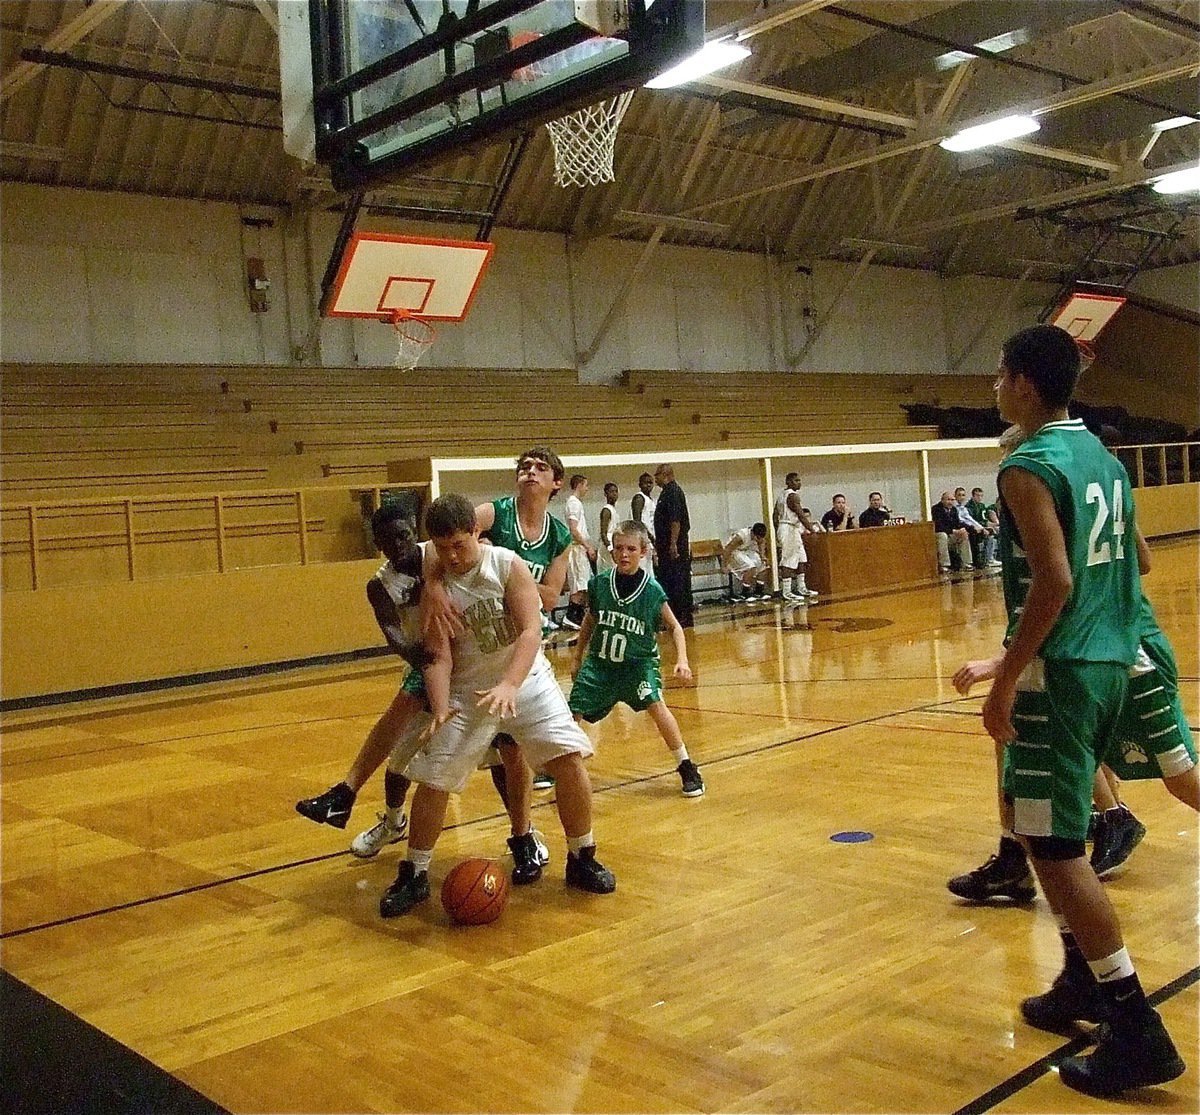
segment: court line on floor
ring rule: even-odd
[[[282,871],[346,857],[352,854],[347,848],[340,851],[318,855],[254,870],[89,911],[0,933],[0,941],[7,940],[101,916],[249,880]],[[706,766],[748,757],[847,729],[858,727],[908,712],[920,711],[923,705],[909,709],[889,712],[851,722],[834,724],[828,727],[709,759]],[[649,782],[674,776],[675,771],[665,771],[648,775],[628,778],[594,789],[593,796],[610,793]],[[503,818],[507,815],[501,811],[446,826],[443,831],[462,829]],[[554,801],[534,803],[533,810],[548,810]]]
[[[1081,1035],[1058,1047],[957,1110],[953,1115],[982,1115],[1032,1084],[1058,1066],[1063,1059],[1083,1052],[1093,1041],[1091,1036]],[[1191,969],[1147,996],[1150,1005],[1156,1007],[1200,981],[1200,966]]]

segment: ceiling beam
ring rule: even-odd
[[[910,129],[910,136],[845,159],[838,160],[771,184],[688,208],[679,215],[688,216],[798,185],[825,176],[851,170],[930,147],[965,127],[989,121],[1018,112],[1025,114],[1045,114],[1137,88],[1200,72],[1200,59],[1193,58],[1186,61],[1175,60],[1131,73],[1105,79],[1026,103],[1023,107],[998,110],[950,128],[936,119],[923,122],[894,113],[880,114],[873,118]],[[702,83],[781,100],[852,114],[878,111],[871,109],[750,83],[710,77],[703,79]],[[1119,169],[1117,164],[1073,152],[1014,141],[999,145],[1040,157],[1073,163],[1116,174]]]
[[[809,15],[834,4],[838,0],[792,0],[789,4],[772,14],[757,18],[736,28],[735,33],[736,41],[741,42],[774,29],[784,24]],[[724,37],[727,29],[721,28],[716,37]]]
[[[1090,200],[1149,183],[1169,173],[1195,167],[1193,161],[1152,169],[1131,165],[1104,182],[1091,183],[1048,194],[1011,201],[994,206],[933,221],[894,230],[889,234],[898,239],[911,239],[1015,215],[1020,210],[1053,208],[1064,203]]]
[[[43,48],[54,52],[65,51],[86,37],[124,6],[127,0],[95,0],[78,15],[55,29],[42,44]],[[45,64],[23,61],[13,66],[0,82],[0,102],[4,101],[26,85],[44,69]]]

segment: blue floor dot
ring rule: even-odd
[[[839,843],[858,843],[867,842],[874,839],[874,834],[869,832],[863,831],[852,830],[835,833],[830,837],[831,841]]]

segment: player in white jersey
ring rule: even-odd
[[[434,735],[408,766],[407,775],[418,784],[411,807],[408,853],[395,881],[380,901],[380,913],[386,918],[401,915],[429,897],[428,866],[443,825],[449,794],[460,792],[501,725],[516,738],[530,763],[553,774],[557,787],[556,803],[568,844],[566,880],[570,886],[600,894],[615,891],[615,877],[596,860],[591,815],[591,787],[583,760],[593,754],[589,739],[576,724],[541,648],[541,619],[537,586],[525,563],[504,547],[481,547],[474,508],[466,498],[451,493],[433,501],[425,523],[443,570],[445,588],[461,617],[463,631],[448,641],[444,632],[432,637],[430,649],[437,657],[425,671]]]
[[[788,474],[785,480],[785,489],[775,506],[775,524],[779,548],[779,574],[783,600],[790,602],[797,602],[816,597],[818,593],[808,588],[806,581],[807,555],[803,540],[804,528],[813,529],[812,520],[802,506],[799,489],[801,484],[799,475],[793,472]],[[793,583],[789,588],[789,578]]]
[[[653,573],[653,557],[655,553],[654,518],[656,503],[651,497],[654,487],[654,477],[650,472],[644,472],[638,479],[639,492],[631,498],[631,517],[645,526],[649,536],[650,544],[649,552],[641,559],[641,568],[648,573]]]
[[[770,592],[766,585],[767,568],[766,555],[766,543],[767,529],[764,523],[756,523],[751,526],[742,528],[734,532],[723,547],[721,557],[723,569],[739,579],[742,587],[741,601],[746,603],[768,597]]]
[[[562,626],[577,631],[582,622],[586,606],[587,586],[592,574],[592,563],[596,561],[597,551],[591,541],[582,500],[588,492],[588,478],[581,474],[575,474],[570,478],[569,485],[571,493],[566,502],[565,512],[573,543],[569,549],[566,582],[569,604]]]

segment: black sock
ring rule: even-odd
[[[397,809],[401,808],[404,804],[411,782],[404,774],[386,769],[384,778],[385,802],[388,808]]]
[[[1119,979],[1097,983],[1106,1005],[1109,1019],[1115,1029],[1132,1029],[1145,1018],[1146,1014],[1151,1010],[1137,974],[1135,973]]]
[[[1000,836],[999,858],[1006,862],[1013,863],[1018,862],[1025,863],[1027,858],[1025,850],[1021,843],[1014,838],[1007,836]]]
[[[492,780],[496,790],[507,811],[508,807],[507,785],[506,776],[506,770],[502,763],[489,767]]]

